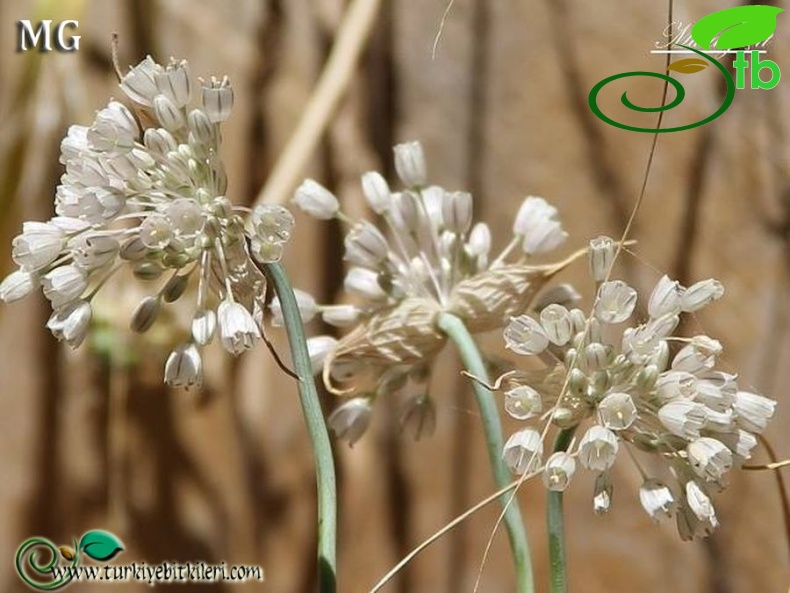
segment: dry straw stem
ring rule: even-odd
[[[256,204],[265,203],[275,204],[285,202],[296,186],[308,161],[314,152],[351,80],[357,64],[370,34],[381,4],[381,0],[353,0],[346,12],[338,31],[336,39],[316,87],[294,132],[256,199]]]

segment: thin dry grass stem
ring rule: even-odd
[[[436,59],[438,48],[444,29],[447,20],[450,12],[454,4],[455,0],[449,0],[441,19],[434,41],[432,48],[432,60]]]
[[[401,570],[414,558],[424,550],[451,530],[480,510],[499,499],[503,495],[515,489],[524,479],[538,475],[540,470],[530,474],[525,474],[519,479],[502,488],[479,502],[457,517],[448,523],[421,543],[410,552],[378,582],[370,589],[369,593],[377,593]]]
[[[465,370],[461,370],[461,375],[468,377],[468,378],[492,392],[499,391],[504,380],[518,372],[514,370],[506,373],[497,378],[497,379],[493,384],[489,384],[484,380]]]
[[[120,66],[118,51],[119,45],[119,34],[114,31],[111,35],[111,58],[114,71],[117,77],[119,82],[122,80],[123,76]]]
[[[371,32],[381,5],[381,0],[354,0],[348,8],[338,31],[337,37],[312,95],[294,132],[272,170],[267,181],[256,198],[256,204],[265,203],[277,204],[285,202],[300,178],[306,165],[316,148],[351,81],[357,64]]]
[[[785,459],[785,460],[774,462],[767,464],[763,464],[753,465],[755,464],[745,465],[741,466],[741,469],[746,470],[756,471],[765,470],[774,470],[779,469],[790,466],[790,459]]]
[[[788,497],[788,492],[782,476],[781,472],[775,471],[774,475],[776,480],[777,488],[779,492],[783,518],[785,526],[785,534],[788,547],[788,553],[790,553],[790,500]],[[763,446],[773,465],[779,463],[778,457],[773,447],[764,435],[758,435],[759,440]]]

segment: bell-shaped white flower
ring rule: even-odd
[[[194,344],[189,343],[180,345],[173,350],[166,361],[164,379],[167,384],[174,387],[190,387],[194,386],[199,387],[202,383],[203,376],[202,369],[202,359],[200,353]]]
[[[260,331],[251,314],[242,304],[223,299],[218,308],[217,313],[221,341],[225,349],[235,355],[252,348],[256,340],[261,337]]]
[[[540,315],[540,321],[547,337],[553,344],[561,346],[566,344],[571,338],[574,332],[573,324],[568,311],[563,305],[556,304],[550,304],[541,310]]]
[[[676,281],[672,280],[665,274],[656,285],[650,297],[648,304],[648,312],[651,318],[657,318],[666,315],[678,315],[681,311],[681,301],[684,291],[683,287]]]
[[[310,359],[312,370],[314,374],[320,373],[323,368],[325,360],[337,344],[337,339],[330,336],[316,336],[307,339],[306,342]]]
[[[733,407],[736,417],[737,424],[742,428],[759,434],[766,428],[768,420],[773,416],[776,404],[775,401],[758,394],[745,391],[740,391],[736,395]]]
[[[504,397],[504,410],[513,418],[519,420],[525,420],[535,416],[542,412],[542,400],[540,394],[534,389],[527,385],[518,385],[505,392]]]
[[[386,298],[386,294],[379,283],[378,274],[371,270],[359,267],[353,267],[348,271],[344,281],[344,286],[347,291],[357,294],[365,298],[373,300],[380,300]]]
[[[606,236],[601,236],[590,241],[589,245],[588,256],[589,271],[594,281],[599,282],[603,282],[609,273],[615,257],[617,245],[614,240]]]
[[[722,284],[714,279],[708,279],[696,283],[687,289],[684,293],[681,300],[681,307],[683,311],[688,313],[696,311],[721,298],[724,293],[724,288]]]
[[[220,80],[212,77],[209,83],[202,86],[202,105],[210,121],[214,123],[219,123],[227,120],[231,112],[234,101],[234,94],[227,75]]]
[[[364,434],[370,424],[371,414],[371,405],[369,399],[360,397],[349,400],[332,412],[328,419],[328,424],[338,438],[348,441],[351,446]]]
[[[23,298],[32,292],[39,284],[38,278],[33,274],[20,270],[16,270],[7,276],[0,284],[0,300],[6,303],[10,303]]]
[[[470,193],[466,192],[445,192],[441,203],[442,211],[442,216],[445,228],[455,234],[465,234],[471,228],[473,214],[472,209],[472,197]]]
[[[307,179],[296,190],[293,201],[295,205],[308,214],[318,219],[325,220],[329,220],[335,217],[339,211],[339,203],[336,197],[327,189],[312,179]]]
[[[611,430],[624,430],[630,427],[637,418],[638,414],[636,406],[632,398],[628,393],[622,392],[614,392],[608,394],[598,404],[597,411],[602,425]]]
[[[352,265],[366,267],[374,269],[387,258],[390,251],[390,247],[385,237],[374,225],[365,221],[356,224],[352,230],[348,233],[345,239],[345,259]]]
[[[13,240],[13,245],[12,257],[15,263],[25,272],[35,272],[44,268],[53,262],[60,254],[65,242],[65,235],[63,231],[53,224],[37,222],[24,222],[23,227],[23,232]]]
[[[713,505],[709,497],[702,487],[694,480],[691,480],[686,483],[685,492],[688,505],[696,517],[701,521],[710,523],[714,529],[718,524]]]
[[[719,440],[711,437],[701,437],[688,445],[686,449],[690,465],[697,475],[709,481],[718,481],[732,468],[733,462],[732,452]]]
[[[294,294],[302,323],[308,323],[314,318],[318,311],[318,307],[314,298],[311,294],[295,288]],[[274,296],[271,302],[270,307],[272,315],[272,325],[276,327],[281,327],[285,325],[281,303],[278,296]]]
[[[162,72],[162,67],[153,60],[150,56],[146,56],[146,58],[136,66],[132,67],[128,73],[122,77],[120,87],[126,95],[134,101],[146,106],[151,106],[154,96],[159,93],[155,80],[155,75]]]
[[[640,488],[639,493],[640,502],[647,513],[654,522],[659,522],[672,516],[675,511],[677,506],[677,502],[669,487],[661,481],[657,479],[647,479]]]
[[[42,277],[41,282],[44,294],[51,302],[53,309],[58,309],[71,302],[79,298],[87,288],[88,283],[86,274],[79,268],[73,265],[67,265],[58,267],[49,272]]]
[[[392,197],[388,183],[380,173],[372,171],[362,175],[361,181],[363,194],[372,210],[378,214],[382,214],[388,211],[392,204]]]
[[[192,320],[191,331],[193,339],[197,345],[204,346],[211,342],[215,334],[217,323],[216,313],[210,309],[204,309],[197,312]]]
[[[555,249],[564,242],[568,235],[562,228],[561,224],[556,218],[558,210],[541,197],[530,196],[525,199],[516,216],[513,229],[514,234],[522,238],[522,248],[526,254],[531,255],[549,252]]]
[[[552,454],[546,462],[543,473],[543,482],[547,489],[554,491],[564,491],[570,483],[571,478],[575,472],[576,466],[575,460],[569,453],[559,451]]]
[[[619,447],[618,438],[610,429],[597,425],[593,425],[584,434],[578,445],[578,457],[579,461],[584,468],[597,471],[604,471],[610,468],[614,464]]]
[[[521,315],[512,319],[504,331],[504,337],[507,348],[519,354],[526,355],[532,355],[541,353],[546,349],[549,343],[549,339],[540,323],[528,315]]]
[[[664,427],[668,429],[672,434],[679,436],[688,440],[692,440],[700,436],[700,431],[704,425],[706,417],[705,407],[698,403],[692,401],[681,399],[673,400],[661,407],[658,412],[659,418]]]
[[[515,473],[520,475],[534,472],[540,467],[543,453],[543,446],[541,436],[539,432],[531,428],[527,428],[512,434],[505,444],[503,450],[503,458],[507,466]]]
[[[595,316],[599,321],[609,324],[615,324],[624,322],[632,315],[637,301],[637,294],[635,290],[624,282],[617,280],[601,283],[596,301],[594,310]]]
[[[64,340],[73,348],[78,347],[84,340],[88,332],[92,315],[92,310],[90,304],[82,299],[71,303],[53,312],[47,323],[47,326],[58,340]]]
[[[597,475],[594,486],[593,503],[593,509],[596,514],[605,514],[610,510],[613,491],[613,486],[608,472],[602,472]]]

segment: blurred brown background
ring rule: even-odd
[[[145,293],[138,283],[116,284],[104,304],[92,344],[74,353],[58,345],[44,327],[48,307],[40,295],[0,310],[0,591],[24,591],[12,567],[16,547],[33,534],[63,543],[91,528],[110,528],[128,547],[118,561],[206,560],[263,565],[266,584],[186,587],[182,590],[299,592],[314,590],[314,481],[312,460],[294,386],[273,365],[263,347],[236,360],[214,351],[203,392],[167,391],[160,380],[168,348],[184,331],[176,317],[143,341],[127,331],[128,312]],[[362,214],[358,175],[372,167],[391,172],[391,144],[417,138],[425,144],[432,181],[475,193],[477,216],[493,225],[501,248],[518,204],[526,194],[541,195],[558,205],[574,249],[598,234],[620,235],[639,189],[652,136],[621,131],[596,120],[585,103],[591,85],[616,72],[663,69],[663,57],[648,54],[666,26],[666,3],[565,0],[455,0],[434,60],[430,52],[446,4],[444,0],[385,0],[351,90],[305,173],[336,189],[349,212]],[[10,270],[10,241],[25,220],[50,217],[57,178],[59,141],[70,123],[86,124],[110,96],[119,97],[110,62],[110,33],[119,31],[121,64],[132,64],[145,55],[187,57],[195,75],[229,74],[236,92],[236,108],[225,128],[224,153],[235,203],[251,203],[291,133],[327,56],[346,3],[341,0],[146,0],[41,2],[1,0],[0,9],[0,250],[3,272]],[[725,344],[725,370],[739,372],[742,385],[775,397],[781,404],[767,434],[782,456],[790,456],[785,388],[790,378],[790,184],[787,137],[790,82],[769,91],[739,90],[730,111],[709,126],[661,137],[646,199],[634,232],[641,259],[624,258],[620,272],[645,291],[663,271],[686,283],[712,276],[724,282],[728,294],[699,318],[703,328]],[[706,542],[682,543],[673,525],[653,526],[638,505],[636,471],[622,460],[617,467],[613,511],[605,518],[592,515],[590,476],[575,479],[566,498],[572,590],[730,593],[787,591],[788,553],[774,478],[769,472],[735,473],[730,488],[716,500],[722,528]],[[411,548],[493,489],[473,401],[449,351],[432,389],[438,403],[438,428],[434,437],[415,443],[398,435],[395,406],[379,408],[374,427],[353,450],[337,445],[341,513],[339,591],[364,592]],[[418,557],[388,588],[392,592],[471,591],[498,510],[492,505]],[[331,301],[343,282],[339,228],[301,218],[286,260],[295,284]],[[17,19],[79,19],[79,53],[15,53]],[[714,72],[686,79],[687,103],[667,115],[665,126],[695,121],[716,110],[722,97]],[[547,590],[542,486],[532,483],[519,492],[533,547],[539,591]],[[485,593],[514,590],[505,533],[498,533],[479,588]],[[675,20],[688,22],[731,3],[677,0]],[[788,15],[782,15],[768,58],[789,69]],[[657,104],[662,89],[659,81],[633,81],[627,87],[642,104]],[[588,295],[583,264],[564,275]],[[78,583],[72,591],[103,590]]]

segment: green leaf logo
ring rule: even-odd
[[[708,67],[708,62],[702,59],[696,58],[688,58],[684,59],[678,60],[670,64],[666,71],[675,71],[684,74],[689,74],[701,71]]]
[[[83,552],[88,556],[96,561],[105,562],[110,560],[123,550],[123,544],[116,536],[106,531],[100,530],[92,530],[83,535],[78,545],[79,550]]]
[[[744,47],[756,44],[766,40],[774,33],[777,25],[777,16],[784,10],[773,6],[761,5],[747,5],[730,8],[715,12],[700,19],[692,29],[692,36],[696,44],[704,50],[726,50]],[[718,37],[714,48],[712,42]]]

